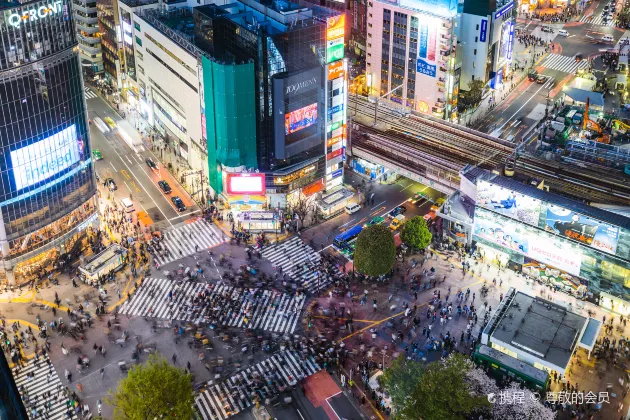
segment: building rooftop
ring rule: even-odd
[[[599,208],[587,205],[579,201],[553,193],[545,191],[524,183],[519,182],[511,178],[498,175],[484,169],[474,167],[462,173],[467,179],[476,184],[478,180],[485,180],[503,187],[554,205],[560,206],[573,211],[622,228],[630,229],[630,218]]]
[[[499,341],[510,345],[559,367],[566,367],[586,325],[587,319],[568,310],[561,306],[542,299],[517,292],[510,303],[503,311],[491,335],[491,342]]]

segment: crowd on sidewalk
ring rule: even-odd
[[[539,20],[548,23],[566,23],[570,21],[575,17],[580,15],[582,12],[578,10],[574,5],[560,9],[537,9],[529,13],[520,13],[519,17],[529,20]]]

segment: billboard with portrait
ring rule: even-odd
[[[488,209],[506,216],[534,226],[538,226],[541,207],[541,201],[489,182],[480,180],[477,186],[477,205],[481,206]]]
[[[474,234],[480,237],[509,249],[519,252],[526,255],[528,252],[528,241],[525,230],[522,225],[512,221],[507,221],[499,223],[491,213],[484,212],[482,215],[475,215],[474,224]]]
[[[314,103],[305,107],[298,109],[287,114],[285,114],[285,136],[310,126],[316,124],[317,120],[317,112],[318,104]]]
[[[616,253],[618,239],[619,237],[619,228],[601,221],[574,212],[568,209],[559,206],[549,205],[547,211],[545,226],[545,230],[560,236],[571,239],[599,250],[612,254]]]

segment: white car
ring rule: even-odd
[[[361,209],[361,206],[359,204],[355,203],[349,203],[351,204],[347,204],[345,208],[345,212],[348,214],[353,214],[357,212]]]
[[[569,35],[568,31],[567,31],[563,29],[562,29],[558,31],[558,35],[566,37],[570,36]]]

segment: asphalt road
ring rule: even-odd
[[[102,153],[103,159],[95,162],[95,168],[101,184],[108,178],[112,178],[117,186],[117,191],[109,192],[102,187],[103,194],[109,194],[118,202],[123,197],[130,197],[134,204],[137,214],[145,213],[150,219],[144,219],[150,224],[155,223],[167,227],[182,221],[187,217],[200,210],[176,180],[163,166],[151,151],[144,149],[135,151],[125,142],[120,134],[121,130],[128,131],[131,125],[126,125],[126,129],[120,125],[122,119],[109,104],[99,97],[88,95],[92,97],[86,98],[89,118],[93,121],[90,127],[92,150],[98,150]],[[106,132],[102,131],[93,120],[98,117],[102,120],[109,117],[116,122],[116,127]],[[187,208],[184,212],[178,212],[170,199],[174,196],[180,196]],[[162,179],[167,181],[173,191],[169,194],[164,194],[156,183]],[[149,156],[158,164],[158,171],[151,170],[145,162]],[[89,91],[95,91],[91,88],[85,88]],[[138,133],[127,133],[133,135]]]
[[[560,99],[562,87],[571,81],[578,66],[576,59],[578,53],[584,59],[594,59],[600,54],[600,50],[614,47],[625,32],[623,29],[596,24],[600,19],[594,19],[590,22],[573,22],[554,24],[534,22],[519,22],[516,27],[520,34],[529,34],[554,44],[549,56],[539,61],[536,70],[547,77],[546,82],[539,84],[525,79],[496,109],[489,113],[477,128],[484,132],[491,133],[505,139],[512,138],[517,142],[543,117],[547,104],[552,107],[554,101]],[[531,47],[526,53],[522,53],[515,59],[522,65],[532,63],[533,53],[544,52],[544,47],[537,47],[533,52]],[[591,14],[595,17],[599,17],[608,1],[595,2],[585,13],[585,17]],[[604,43],[601,39],[605,34],[614,37],[614,43]],[[606,72],[601,66],[601,61],[595,60],[594,65],[595,70]],[[562,29],[568,31],[568,36],[562,36],[557,33]],[[547,32],[542,28],[551,28],[553,33]]]

